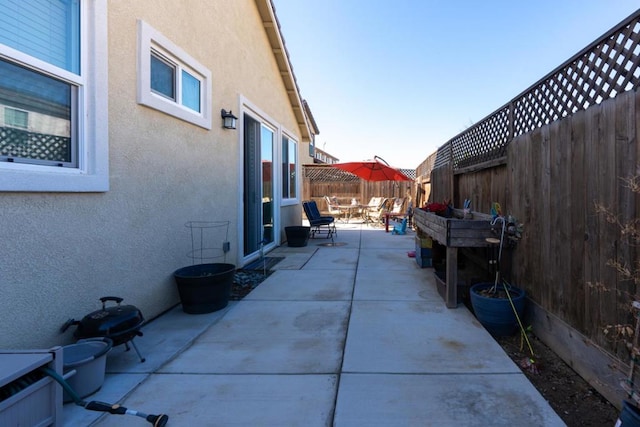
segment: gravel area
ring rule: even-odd
[[[241,300],[263,281],[273,273],[273,270],[266,270],[266,275],[264,271],[256,270],[243,270],[241,269],[236,271],[231,293],[230,300],[237,301]]]

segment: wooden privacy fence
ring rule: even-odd
[[[513,214],[524,226],[523,238],[514,250],[511,261],[511,278],[515,284],[525,289],[531,301],[530,311],[534,332],[615,405],[619,405],[623,396],[619,381],[627,373],[620,370],[630,359],[621,342],[603,334],[606,325],[631,323],[631,302],[638,294],[635,284],[619,277],[611,262],[633,269],[640,267],[640,253],[629,237],[595,211],[595,202],[608,207],[622,223],[633,221],[640,215],[640,197],[625,186],[622,178],[640,175],[640,140],[640,14],[639,10],[504,106],[471,128],[451,139],[418,168],[418,182],[429,182],[432,202],[451,198],[456,207],[461,207],[463,199],[471,198],[473,210],[489,213],[492,202],[499,202],[505,214]]]

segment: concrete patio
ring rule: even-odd
[[[99,400],[154,414],[169,414],[169,426],[519,426],[561,426],[565,424],[500,347],[463,305],[448,310],[436,289],[431,268],[422,269],[406,254],[414,248],[414,232],[398,236],[360,223],[339,224],[335,241],[346,245],[329,247],[318,245],[332,240],[316,238],[303,248],[280,247],[267,255],[286,257],[274,267],[274,273],[242,300],[214,313],[198,315],[184,314],[179,306],[143,327],[144,336],[135,340],[147,361],[141,364],[134,351],[124,352],[122,346],[113,349],[107,359],[107,375],[102,389],[86,400]],[[101,414],[68,403],[64,408],[65,426],[150,426],[140,417]]]

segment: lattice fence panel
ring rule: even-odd
[[[505,157],[508,144],[516,137],[529,132],[614,97],[620,93],[637,89],[640,85],[640,10],[611,30],[501,108],[439,148],[434,167],[436,169],[451,163],[454,169],[459,169],[480,164]]]
[[[437,150],[437,154],[433,167],[433,170],[446,165],[451,162],[451,154],[450,143],[448,143]]]
[[[514,100],[514,137],[518,136],[601,102],[618,94],[638,87],[640,80],[640,22],[636,18],[596,44],[551,74],[537,85]]]
[[[428,179],[432,170],[434,169],[437,156],[437,153],[433,153],[424,161],[420,164],[416,170],[416,175],[419,177],[423,177],[424,179]]]
[[[500,158],[506,155],[506,148],[510,140],[509,117],[509,109],[506,107],[496,112],[481,122],[451,140],[454,169],[457,169],[481,163]]]
[[[5,156],[9,158],[19,158],[41,160],[59,162],[71,162],[71,139],[66,137],[30,132],[18,129],[6,127],[0,127],[0,156]]]
[[[305,178],[311,181],[330,182],[356,182],[361,179],[355,175],[337,168],[329,166],[328,167],[320,166],[313,166],[311,167],[303,167],[304,177]]]

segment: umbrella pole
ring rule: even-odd
[[[378,160],[383,162],[386,166],[390,166],[388,162],[382,158],[376,155],[374,155],[374,160]]]

